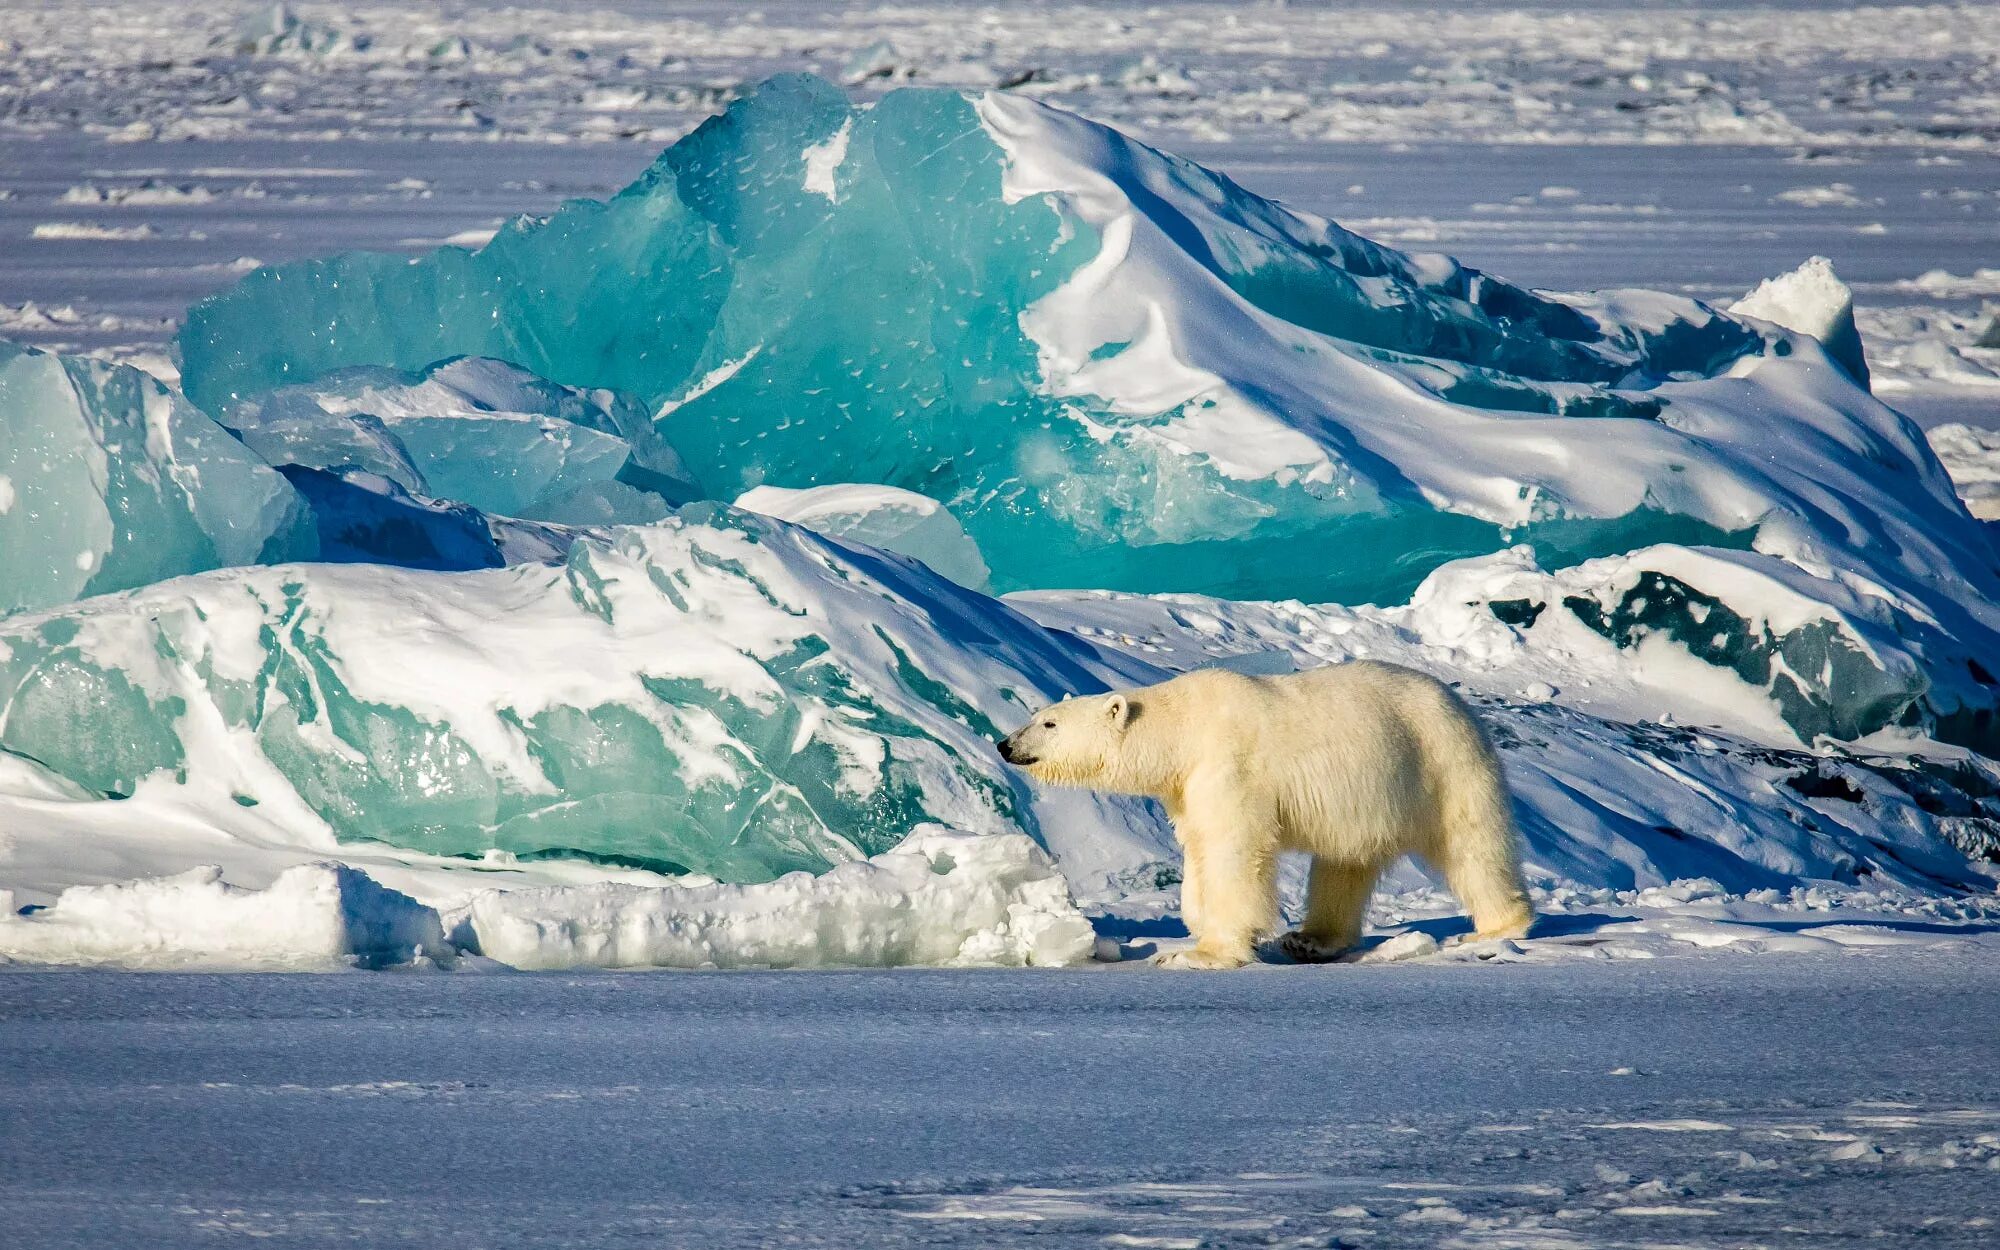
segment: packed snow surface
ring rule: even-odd
[[[0,1206],[44,1248],[228,1244],[706,1246],[902,1247],[1375,1246],[1396,1250],[1472,1247],[1768,1246],[1783,1250],[1871,1244],[1988,1250],[2000,1143],[1991,1009],[2000,979],[1991,951],[1912,924],[1900,937],[1945,944],[1780,957],[1255,969],[1216,977],[1054,971],[800,974],[114,978],[64,971],[0,974]]]

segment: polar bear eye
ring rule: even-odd
[[[1052,729],[1056,727],[1056,722],[1052,720],[1047,720],[1042,723],[1042,728]]]

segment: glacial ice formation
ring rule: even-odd
[[[461,503],[491,515],[575,525],[644,524],[659,521],[673,506],[702,496],[677,454],[656,434],[644,409],[624,394],[558,386],[502,361],[460,358],[441,361],[411,376],[376,367],[339,370],[306,386],[285,387],[229,405],[219,419],[268,463],[333,470],[358,469],[385,477],[410,494]]]
[[[575,542],[562,562],[455,574],[315,564],[223,571],[0,622],[0,746],[105,795],[130,795],[143,786],[170,802],[257,804],[282,824],[441,855],[568,855],[749,883],[881,853],[924,822],[978,832],[1040,832],[1025,785],[1003,768],[989,745],[998,728],[1060,693],[1103,689],[1148,670],[1032,623],[899,557],[832,544],[796,527],[713,504],[693,504],[663,524]]]
[[[1869,622],[1916,670],[1864,646],[1858,699],[1793,724],[1799,735],[1926,728],[1963,744],[2000,742],[1991,656],[2000,652],[2000,561],[1913,426],[1877,402],[1843,369],[1866,369],[1838,333],[1837,279],[1807,271],[1751,297],[1745,308],[1794,322],[1801,302],[1834,314],[1816,337],[1657,292],[1531,293],[1437,255],[1403,254],[1273,202],[1104,127],[1010,94],[906,88],[860,110],[819,79],[777,78],[674,146],[619,196],[512,223],[478,253],[449,247],[421,260],[359,254],[262,270],[191,312],[181,339],[188,393],[213,412],[356,364],[416,368],[457,353],[502,358],[567,385],[631,391],[711,491],[878,482],[944,502],[982,553],[998,590],[1069,586],[1395,604],[1441,564],[1527,542],[1547,569],[1657,546],[1735,550],[1764,577]],[[1729,668],[1760,664],[1734,643],[1704,656]]]
[[[55,604],[220,566],[312,558],[317,550],[307,505],[287,482],[192,405],[137,369],[76,357],[57,356],[0,340],[0,613]]]
[[[359,363],[414,369],[451,354],[497,356],[568,385],[617,387],[642,397],[704,483],[726,495],[751,486],[880,482],[946,501],[984,552],[1001,588],[1056,584],[1352,599],[1401,596],[1441,558],[1492,550],[1500,527],[1546,525],[1551,543],[1610,551],[1635,532],[1671,530],[1638,467],[1572,500],[1550,483],[1552,431],[1621,416],[1651,423],[1662,381],[1711,374],[1767,344],[1754,330],[1688,301],[1653,296],[1627,307],[1533,294],[1436,256],[1408,257],[1246,193],[1225,180],[1093,125],[1013,97],[906,89],[860,111],[821,80],[781,77],[673,147],[637,182],[607,203],[576,201],[545,221],[517,220],[477,254],[449,247],[422,261],[360,254],[263,270],[192,311],[181,341],[188,394],[210,409]],[[1517,464],[1426,483],[1407,461],[1475,412],[1488,442],[1517,447]],[[1734,510],[1681,508],[1699,521],[1673,532],[1705,535],[1751,524]],[[1374,436],[1383,425],[1408,430],[1400,447]]]
[[[825,535],[907,555],[960,585],[983,592],[989,590],[989,572],[980,552],[948,510],[932,499],[896,488],[855,484],[838,484],[797,490],[766,486],[747,491],[736,500],[737,507],[783,519]]]

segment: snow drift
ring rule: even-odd
[[[844,863],[817,877],[799,872],[756,886],[718,884],[660,888],[616,884],[481,892],[455,915],[454,933],[465,947],[518,968],[641,967],[700,968],[949,965],[1002,966],[1069,966],[1090,960],[1097,940],[1089,920],[1078,910],[1061,875],[1038,846],[1020,835],[980,836],[930,828],[868,861]]]
[[[316,970],[425,963],[445,967],[469,953],[522,969],[598,967],[1069,966],[1091,959],[1097,938],[1047,854],[1021,835],[981,836],[932,826],[872,859],[845,863],[817,877],[800,871],[763,884],[591,885],[479,891],[444,916],[348,865],[320,863],[292,867],[260,890],[231,885],[213,865],[173,876],[67,889],[49,906],[15,911],[11,894],[0,890],[0,963],[104,965],[134,968]]]
[[[351,966],[379,966],[452,957],[435,912],[396,891],[386,889],[358,870],[341,864],[308,864],[288,870],[262,890],[243,889],[223,881],[218,867],[202,866],[172,877],[69,889],[51,906],[17,914],[10,893],[0,890],[0,965],[9,962],[165,968],[255,968],[305,970]]]

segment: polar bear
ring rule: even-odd
[[[1367,900],[1380,873],[1403,854],[1416,854],[1438,870],[1473,918],[1472,940],[1524,937],[1532,920],[1510,805],[1494,749],[1463,702],[1440,681],[1414,670],[1381,662],[1355,661],[1283,676],[1250,676],[1223,670],[1197,670],[1151,687],[1054,703],[998,744],[1001,756],[1039,781],[1155,797],[1164,803],[1184,853],[1183,916],[1196,945],[1161,960],[1167,966],[1226,969],[1250,962],[1257,937],[1275,927],[1275,866],[1281,850],[1312,855],[1306,917],[1281,943],[1288,956],[1322,961],[1359,942]]]

